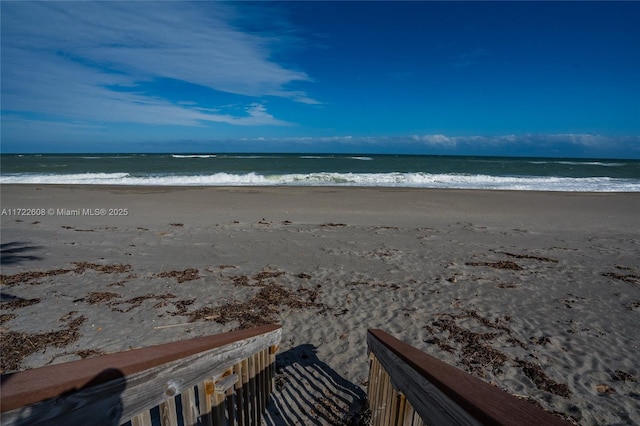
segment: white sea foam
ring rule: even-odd
[[[530,161],[529,164],[560,164],[564,165],[587,166],[591,166],[612,167],[621,167],[626,165],[626,163],[616,162],[587,161]]]
[[[175,158],[214,158],[217,156],[215,155],[210,155],[190,154],[172,154],[172,157]]]
[[[222,173],[194,175],[133,175],[126,173],[85,173],[81,174],[8,174],[0,176],[0,184],[65,184],[159,186],[337,186],[382,187],[448,188],[467,189],[562,191],[612,192],[640,192],[640,181],[636,179],[619,179],[604,177],[574,178],[558,177],[519,177],[459,174],[397,173],[323,173],[264,175],[253,173],[240,174]]]
[[[559,161],[558,164],[583,166],[585,166],[583,165],[592,166],[614,167],[624,166],[626,164],[622,163],[600,162],[586,162],[564,161]]]
[[[30,174],[9,174],[0,176],[0,184],[9,184],[13,183],[28,184],[100,184],[113,185],[124,184],[129,174],[127,173],[92,173],[70,174]]]
[[[220,158],[235,159],[278,159],[283,158],[282,156],[272,155],[232,155],[227,154],[223,155],[219,155],[218,157]]]

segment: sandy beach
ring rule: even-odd
[[[369,188],[257,187],[208,188],[3,185],[1,189],[2,311],[1,369],[8,372],[274,322],[283,325],[283,339],[278,359],[277,388],[265,424],[343,424],[361,414],[368,373],[366,329],[378,328],[440,359],[581,425],[640,424],[640,193],[576,193]]]

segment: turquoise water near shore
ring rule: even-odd
[[[614,160],[494,157],[379,155],[232,154],[69,154],[59,155],[43,154],[39,155],[0,155],[0,183],[138,185],[233,186],[256,185],[303,186],[366,186],[519,190],[613,192],[623,191],[640,192],[640,160]]]

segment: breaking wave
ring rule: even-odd
[[[122,173],[39,174],[35,173],[6,174],[0,177],[0,184],[59,184],[106,185],[161,186],[342,186],[365,187],[399,187],[508,190],[563,191],[608,192],[640,192],[640,180],[604,177],[571,178],[567,177],[501,176],[462,174],[398,173],[322,173],[265,175],[252,172],[239,174],[229,173],[222,173],[187,175],[150,175]]]

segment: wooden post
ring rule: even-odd
[[[251,419],[250,424],[254,424],[257,409],[255,375],[255,363],[253,357],[249,357],[247,360],[248,370],[248,383],[249,395],[250,419]]]
[[[215,390],[215,385],[212,379],[206,379],[198,385],[199,402],[200,412],[201,419],[204,425],[209,426],[213,426],[213,412],[212,397]]]
[[[383,404],[382,395],[382,376],[383,372],[379,363],[379,362],[373,353],[371,353],[371,368],[369,398],[370,402],[370,408],[372,415],[372,425],[376,425],[380,424],[380,420],[381,412],[380,408]]]
[[[131,419],[132,425],[133,426],[152,426],[152,422],[149,409],[137,415]]]
[[[271,373],[270,378],[270,392],[273,392],[275,389],[275,378],[277,373],[276,368],[276,362],[277,358],[278,346],[276,345],[272,345],[269,350],[270,358],[270,369]]]
[[[242,362],[238,362],[240,363],[235,364],[233,370],[235,375],[237,375],[239,379],[235,384],[235,390],[237,405],[236,413],[237,425],[242,426],[244,425],[244,406],[247,402],[245,399],[243,388],[243,380]]]
[[[182,406],[183,414],[183,420],[185,425],[198,425],[198,411],[196,406],[195,393],[194,387],[190,386],[189,388],[184,391],[181,395]]]
[[[390,375],[385,371],[383,375],[384,381],[384,389],[383,393],[384,401],[382,409],[384,413],[383,420],[383,425],[388,425],[390,421],[390,416],[391,412],[390,407],[393,396],[393,390],[391,384]]]
[[[161,426],[172,426],[177,425],[177,416],[175,398],[171,397],[160,404],[159,403],[160,415]]]
[[[222,411],[226,416],[227,425],[235,425],[234,403],[233,398],[234,392],[233,392],[235,384],[239,381],[239,377],[233,373],[233,367],[223,374],[222,378],[216,383],[216,393],[218,394],[223,398]]]
[[[250,389],[250,375],[249,360],[244,358],[241,362],[242,368],[242,382],[244,399],[243,412],[243,417],[244,421],[243,426],[250,426],[252,417],[252,395]]]
[[[398,397],[399,396],[397,391],[390,383],[391,391],[390,395],[391,399],[389,408],[389,422],[388,424],[396,426],[397,424]]]
[[[267,354],[268,348],[258,353],[260,366],[259,371],[260,369],[259,377],[260,375],[260,412],[262,413],[266,410],[266,406],[268,391],[267,382],[268,384],[267,358]]]
[[[213,420],[214,426],[221,425],[226,425],[225,407],[224,404],[225,399],[224,395],[216,392],[213,396]]]
[[[260,352],[253,355],[255,374],[255,387],[256,391],[255,395],[255,399],[257,410],[257,412],[262,412],[262,382],[261,365],[261,361]]]

